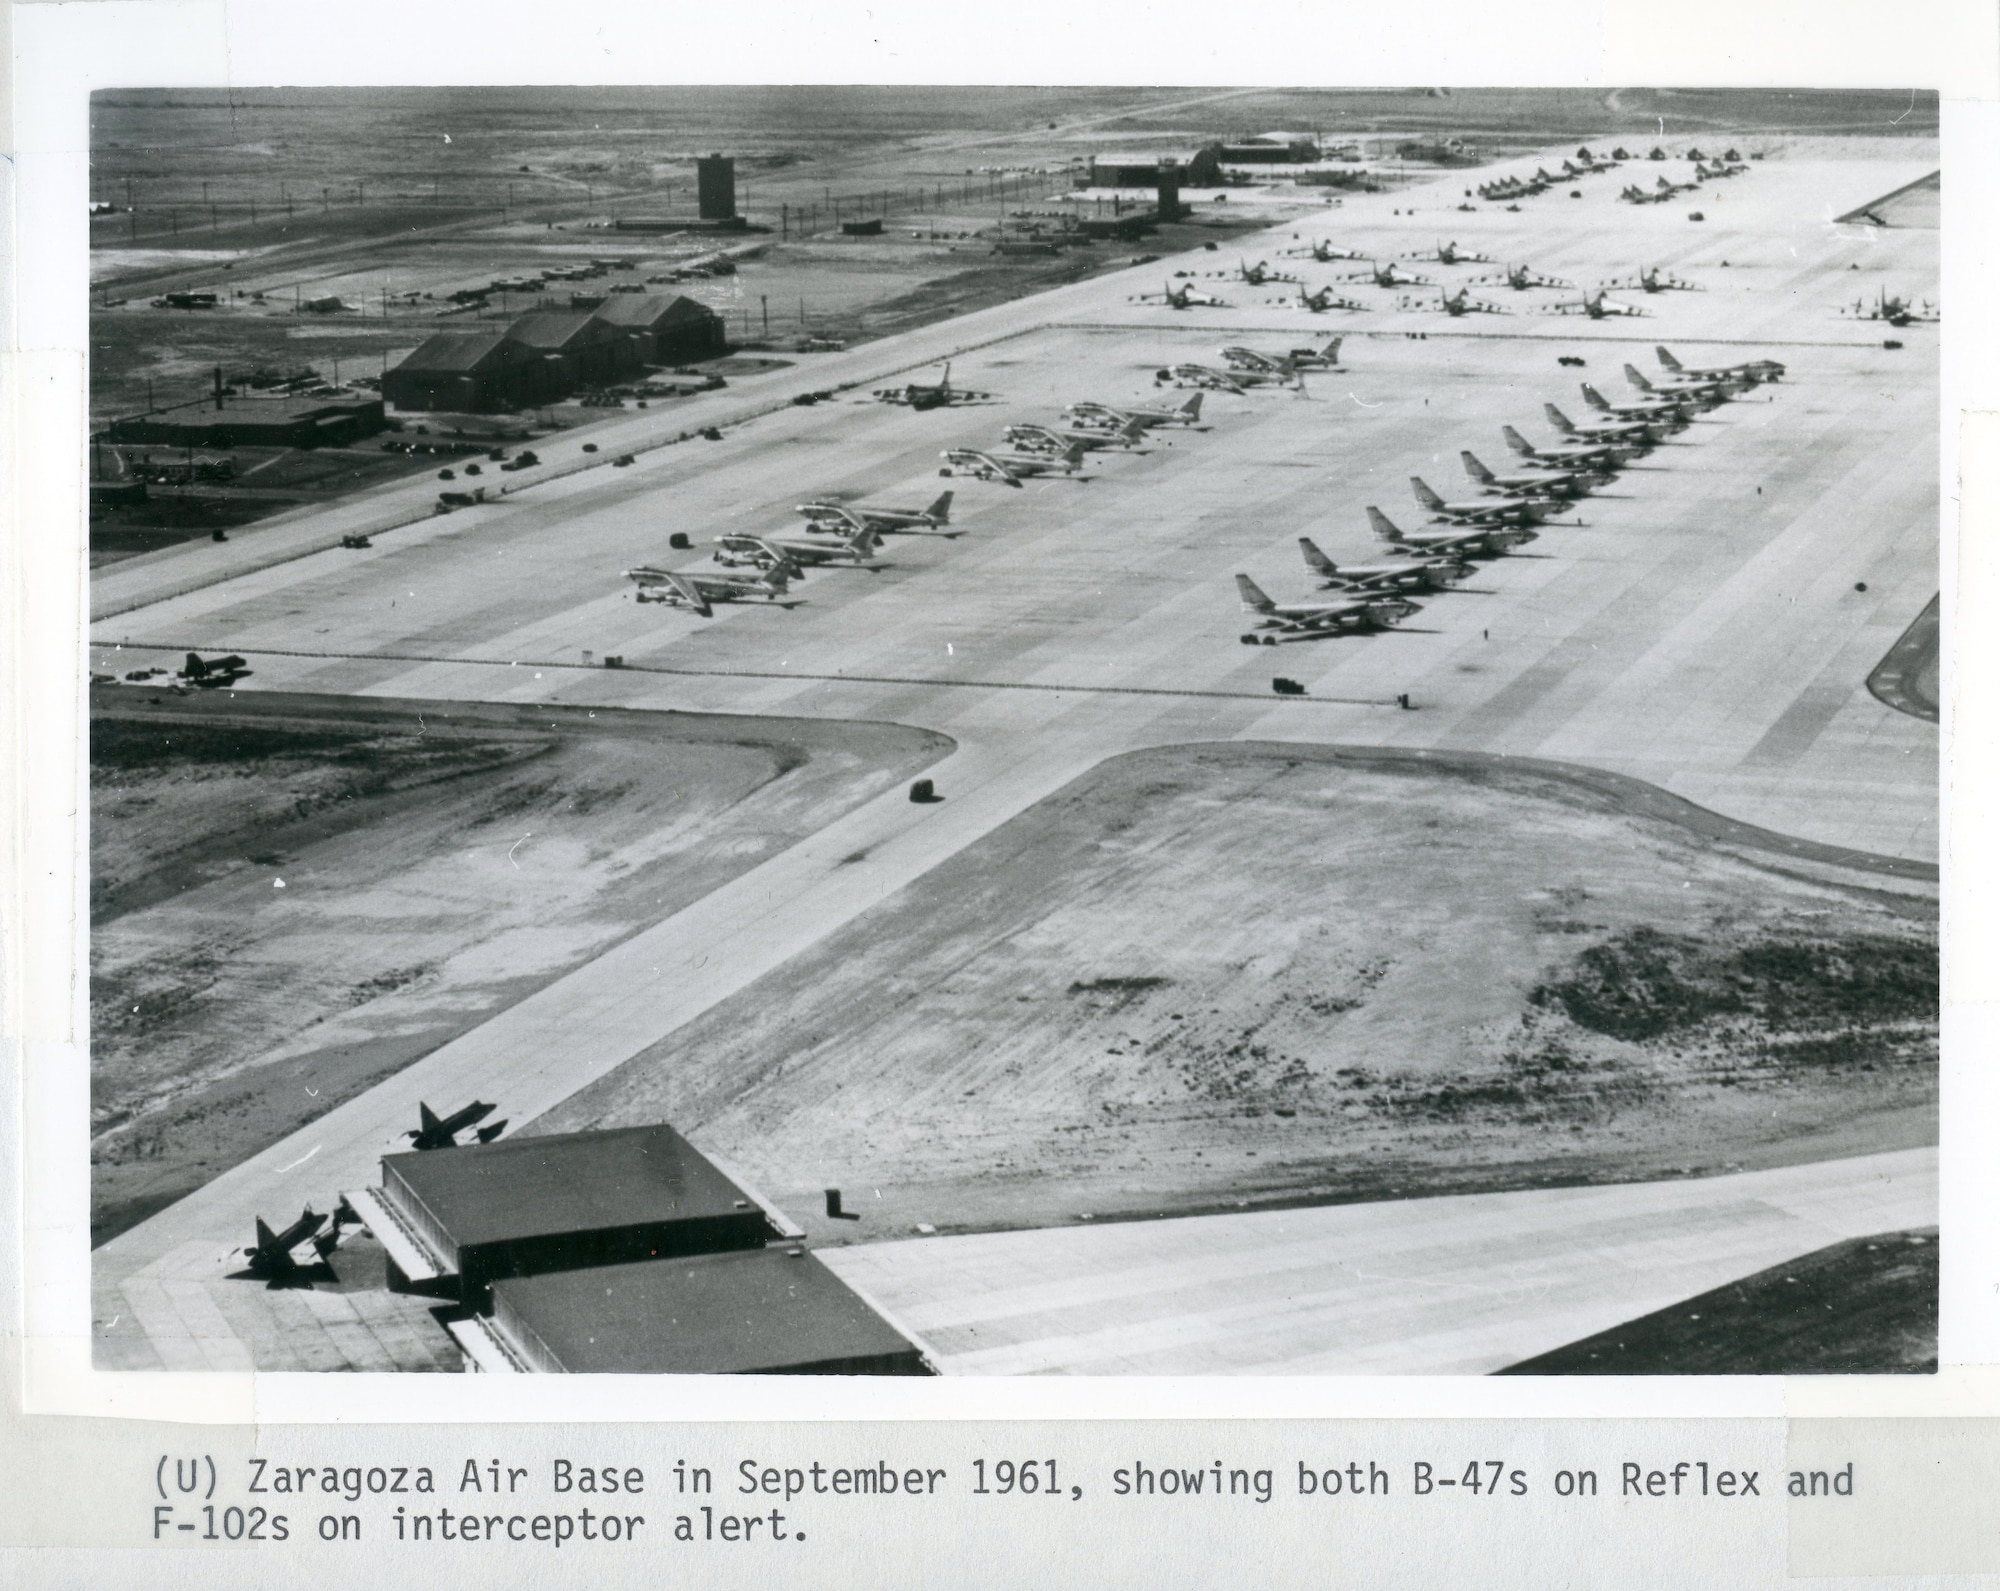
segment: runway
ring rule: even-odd
[[[532,1118],[1115,752],[1202,739],[1299,739],[1544,757],[1624,774],[1739,822],[1828,846],[1935,864],[1937,729],[1873,698],[1866,677],[1937,591],[1937,348],[1935,328],[1910,328],[1892,353],[1875,326],[1834,315],[1865,284],[1934,291],[1937,234],[1835,225],[1829,219],[1924,174],[1906,164],[1799,160],[1764,164],[1704,201],[1709,221],[1690,227],[1682,206],[1624,207],[1602,176],[1579,203],[1552,193],[1513,215],[1456,213],[1457,184],[1347,200],[1312,229],[1387,254],[1450,237],[1584,281],[1657,262],[1703,282],[1706,292],[1660,295],[1643,321],[1484,316],[1490,326],[1385,308],[1343,318],[1282,311],[1248,286],[1221,289],[1236,307],[1188,317],[1128,301],[1164,270],[1216,266],[1206,254],[1084,283],[734,386],[673,414],[671,430],[740,418],[722,441],[662,445],[621,470],[561,458],[502,502],[431,517],[432,481],[395,487],[277,528],[123,563],[93,582],[93,666],[121,671],[183,649],[241,651],[257,670],[245,688],[894,720],[952,735],[959,750],[930,772],[947,800],[929,808],[887,795],[541,992],[105,1246],[95,1256],[100,1364],[288,1368],[281,1334],[248,1352],[224,1313],[198,1304],[252,1220],[369,1180],[419,1097],[501,1097],[517,1122]],[[1340,562],[1374,554],[1361,512],[1370,503],[1414,529],[1409,473],[1461,497],[1460,447],[1503,465],[1502,422],[1547,441],[1544,400],[1582,415],[1569,353],[1602,391],[1622,397],[1624,360],[1651,370],[1654,341],[1692,362],[1765,353],[1789,365],[1787,380],[1706,415],[1538,540],[1388,635],[1244,648],[1231,574],[1246,570],[1282,600],[1309,590],[1294,538],[1309,534]],[[810,496],[922,504],[949,484],[961,540],[893,539],[887,571],[812,574],[798,610],[720,609],[714,621],[630,602],[620,570],[664,555],[667,533],[770,528]],[[1142,457],[1093,457],[1090,482],[1039,481],[1018,492],[935,474],[944,447],[991,444],[1006,422],[1049,419],[1066,401],[1144,399],[1161,364],[1214,358],[1221,340],[1279,348],[1344,334],[1343,372],[1309,379],[1306,395],[1209,396],[1201,433],[1158,433]],[[949,354],[955,381],[1001,395],[994,404],[918,413],[857,399],[796,409],[791,392],[851,380],[860,390]],[[181,1288],[188,1331],[135,1322],[132,1286]],[[604,459],[662,434],[650,415],[593,431]],[[369,551],[321,550],[352,526],[400,519]],[[1250,259],[1291,245],[1287,227],[1243,246]],[[1270,695],[1274,672],[1305,683],[1305,700]],[[624,670],[585,666],[584,653],[624,656]]]

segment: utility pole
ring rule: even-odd
[[[768,295],[760,295],[760,302],[762,313],[762,322],[763,334],[768,338],[769,328]]]

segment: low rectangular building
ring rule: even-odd
[[[486,1308],[492,1282],[504,1278],[761,1246],[767,1239],[796,1231],[664,1124],[637,1128],[510,1139],[490,1144],[390,1155],[382,1161],[382,1186],[346,1196],[389,1253],[392,1287],[452,1294],[474,1309]]]
[[[662,1259],[495,1282],[491,1320],[481,1323],[505,1356],[524,1370],[546,1373],[920,1375],[931,1373],[918,1348],[812,1254],[798,1248],[774,1247],[680,1259]]]
[[[219,406],[204,405],[113,420],[106,431],[111,442],[223,449],[241,446],[301,447],[343,446],[381,431],[386,423],[383,400],[357,393],[314,396],[279,396],[256,394],[234,396]]]

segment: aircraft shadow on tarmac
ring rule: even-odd
[[[310,1290],[320,1283],[339,1283],[340,1277],[326,1260],[320,1260],[312,1264],[296,1267],[285,1274],[273,1276],[253,1268],[245,1268],[226,1273],[226,1280],[262,1281],[267,1291],[296,1290]]]

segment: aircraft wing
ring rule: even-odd
[[[670,587],[695,611],[704,617],[713,617],[713,610],[707,597],[697,582],[687,576],[675,571],[662,571],[662,583]]]

